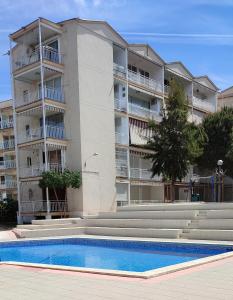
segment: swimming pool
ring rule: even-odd
[[[97,239],[92,238],[67,238],[63,239],[38,240],[28,241],[6,242],[0,243],[0,262],[6,262],[29,263],[39,265],[59,266],[75,268],[78,270],[114,270],[123,274],[128,272],[133,274],[138,273],[144,273],[179,264],[182,265],[185,263],[198,260],[209,257],[214,257],[231,252],[233,251],[233,245],[224,245],[202,244],[186,243],[158,242],[123,240]]]

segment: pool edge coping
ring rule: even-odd
[[[54,265],[33,263],[20,262],[8,261],[1,261],[0,265],[6,265],[26,267],[30,267],[34,268],[56,270],[76,272],[94,274],[125,277],[147,279],[164,275],[175,272],[210,263],[233,257],[233,251],[210,256],[202,258],[197,259],[190,261],[168,266],[160,268],[142,272],[136,272],[116,270],[101,269],[89,268],[75,267],[58,265]],[[55,237],[33,238],[27,239],[22,239],[14,241],[1,241],[0,243],[8,243],[20,241],[38,241],[56,239],[82,238],[99,239],[103,239],[132,241],[151,242],[157,242],[180,243],[194,244],[217,245],[222,246],[226,245],[232,246],[233,244],[232,242],[222,241],[222,243],[219,241],[211,241],[203,240],[202,243],[199,241],[190,240],[186,241],[182,240],[178,241],[176,240],[170,241],[172,240],[160,239],[156,240],[135,238],[117,237],[102,236],[97,237],[93,236],[78,236],[60,237],[59,236]]]

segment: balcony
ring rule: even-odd
[[[160,122],[162,118],[161,118],[160,114],[156,111],[154,111],[144,107],[131,103],[129,105],[129,113],[146,119],[152,119],[157,121]]]
[[[18,136],[18,144],[32,141],[37,140],[44,138],[44,132],[43,127],[39,127],[37,128],[31,129],[25,132],[25,133]],[[64,127],[56,126],[46,125],[46,138],[61,139],[61,140],[65,139],[65,132]]]
[[[20,98],[16,98],[16,107],[19,107],[25,105],[30,104],[34,102],[38,101],[42,99],[41,91],[39,90],[35,91],[37,92],[29,92]],[[63,103],[64,103],[64,95],[62,89],[54,89],[47,87],[45,87],[44,90],[44,98],[47,99],[58,102]]]
[[[116,63],[113,63],[113,74],[120,77],[125,78],[126,78],[126,68],[123,66]]]
[[[3,190],[8,189],[14,189],[17,187],[17,183],[16,180],[6,180],[5,183],[0,183],[0,189],[5,189]]]
[[[34,164],[30,166],[28,166],[20,167],[20,177],[23,178],[30,177],[34,177],[41,176],[44,171],[46,170],[45,165],[46,164]],[[61,173],[64,169],[64,168],[60,162],[51,162],[49,163],[48,164],[48,170],[53,171],[55,171]]]
[[[127,112],[127,102],[119,99],[118,98],[114,98],[114,106],[115,110],[117,110],[123,112]]]
[[[128,135],[120,132],[115,132],[115,140],[116,144],[121,144],[126,145],[128,144],[127,140],[128,142]]]
[[[15,59],[14,66],[14,70],[17,70],[26,66],[36,63],[40,61],[40,50],[38,49],[36,49],[29,55],[22,56]],[[45,60],[47,60],[53,63],[59,64],[63,64],[63,54],[60,53],[54,49],[44,46],[42,48],[42,58]]]
[[[38,200],[36,201],[25,201],[21,202],[21,212],[24,213],[46,213],[47,211],[47,202],[44,200]],[[56,201],[52,200],[54,201],[49,201],[49,210],[51,213],[56,212],[62,212],[67,211],[67,203],[63,200]]]
[[[4,163],[4,168],[7,169],[15,169],[16,167],[16,161],[14,160],[5,160]]]
[[[4,120],[5,121],[1,121],[0,124],[0,129],[4,129],[13,128],[13,124],[14,126],[13,121],[12,119],[12,121],[8,121]]]
[[[210,112],[215,112],[216,110],[216,109],[215,105],[209,102],[207,101],[209,100],[203,100],[197,97],[193,96],[193,106],[204,110]]]
[[[5,150],[10,150],[15,148],[15,140],[13,139],[8,139],[10,140],[6,140],[0,143],[0,149]]]
[[[130,70],[128,70],[128,79],[131,81],[144,86],[147,88],[157,92],[162,92],[162,84],[158,82],[151,78],[149,78],[140,74],[141,73],[137,73]]]
[[[161,177],[159,176],[155,176],[152,178],[151,179],[151,174],[152,174],[150,170],[146,169],[134,168],[130,168],[130,178],[134,179],[147,180],[156,181],[160,181],[161,179]]]

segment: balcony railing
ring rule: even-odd
[[[16,97],[16,107],[18,107],[32,103],[42,99],[42,95],[41,90],[38,90],[34,92],[29,92],[21,97]],[[50,100],[52,100],[57,102],[64,103],[64,94],[61,88],[57,89],[50,88],[48,87],[44,87],[44,97]]]
[[[47,202],[43,200],[38,200],[34,201],[25,201],[21,202],[20,206],[22,214],[23,213],[32,213],[47,212]],[[67,211],[67,204],[65,200],[62,200],[56,201],[53,200],[49,202],[49,211],[52,212],[62,212]]]
[[[46,164],[34,164],[30,166],[28,166],[20,167],[20,177],[34,177],[41,176],[44,171],[46,170],[45,165]],[[64,168],[60,162],[49,162],[48,165],[48,170],[54,171],[61,172],[65,169]]]
[[[160,181],[161,179],[161,177],[159,176],[154,176],[152,179],[151,176],[152,174],[150,170],[146,169],[134,168],[130,168],[130,177],[133,179],[149,180],[156,181]]]
[[[14,70],[16,70],[31,64],[38,62],[40,59],[40,50],[38,49],[36,49],[29,55],[22,56],[15,59],[14,68]],[[54,49],[50,48],[46,46],[43,46],[42,49],[42,55],[43,59],[48,60],[55,63],[62,64],[63,62],[63,54],[60,53]]]
[[[116,63],[113,63],[113,71],[114,75],[120,76],[121,77],[126,78],[126,69],[125,67],[120,65]]]
[[[14,160],[5,160],[4,163],[5,168],[8,169],[15,169],[16,167],[16,161]]]
[[[121,177],[128,177],[128,168],[127,161],[122,159],[116,159],[116,176]]]
[[[9,139],[11,140],[6,140],[0,143],[0,149],[7,150],[14,149],[15,147],[15,140],[13,139]]]
[[[115,140],[116,144],[121,144],[126,145],[128,144],[127,140],[128,138],[127,134],[122,133],[118,132],[115,132]]]
[[[131,81],[135,82],[144,86],[150,89],[158,92],[162,92],[162,84],[151,78],[146,77],[142,75],[139,73],[134,72],[130,70],[128,70],[128,79]]]
[[[3,183],[0,183],[0,189],[15,189],[17,187],[17,183],[16,180],[7,180]]]
[[[114,98],[114,105],[115,109],[123,112],[127,112],[127,102],[119,99],[118,98]]]
[[[210,112],[215,112],[216,110],[215,105],[214,105],[207,101],[209,100],[203,100],[194,96],[193,97],[193,106],[195,106],[195,107],[203,109]]]
[[[40,128],[31,129],[25,132],[25,133],[18,136],[18,143],[23,143],[44,138],[44,132],[43,127],[38,127]],[[59,139],[63,139],[65,138],[65,134],[64,127],[56,126],[46,125],[46,137],[49,138]]]
[[[131,103],[129,105],[129,113],[148,119],[152,119],[157,121],[161,121],[162,118],[160,114],[156,111],[154,111],[144,107]]]
[[[3,120],[5,121],[1,121],[0,124],[0,128],[2,129],[13,128],[13,121],[9,121]]]

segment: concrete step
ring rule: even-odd
[[[85,220],[80,219],[76,221],[74,222],[76,223],[70,223],[52,224],[32,225],[17,225],[17,229],[35,230],[40,229],[50,229],[67,228],[78,227],[78,226],[82,227],[85,226]]]
[[[233,210],[209,210],[211,211],[207,211],[206,218],[211,219],[230,219],[232,218],[233,220]]]
[[[220,229],[218,230],[227,229],[225,230],[232,229],[233,231],[233,219],[202,219],[198,220],[193,220],[189,223],[188,228],[193,229]]]
[[[198,211],[192,210],[188,211],[125,211],[113,213],[102,213],[96,218],[105,219],[179,219],[188,220],[196,218]]]
[[[43,225],[60,224],[75,223],[76,221],[82,219],[80,218],[63,218],[59,219],[50,219],[36,220],[32,220],[32,224],[35,225]]]
[[[128,227],[139,228],[148,228],[169,229],[176,229],[185,228],[189,225],[191,221],[190,220],[168,219],[136,219],[85,219],[86,223],[85,223],[87,227],[113,227],[113,228],[117,227],[122,228]]]
[[[140,210],[147,211],[161,211],[166,210],[164,211],[189,210],[217,210],[232,209],[233,211],[233,202],[227,203],[216,203],[208,202],[210,203],[202,202],[195,203],[193,202],[183,202],[181,203],[161,203],[150,205],[133,205],[120,207],[119,206],[118,211],[142,211]]]
[[[85,229],[84,227],[74,227],[70,228],[62,228],[42,229],[29,230],[25,229],[17,229],[17,228],[13,230],[17,237],[22,238],[30,238],[47,237],[64,236],[75,235],[79,235],[84,233]]]
[[[182,235],[182,229],[168,229],[140,228],[121,228],[101,227],[86,227],[85,232],[86,234],[91,235],[100,235],[109,236],[130,237],[136,237],[155,238],[178,238],[181,233]]]
[[[233,241],[233,230],[224,230],[208,229],[210,230],[204,229],[194,229],[186,230],[186,228],[183,232],[183,234],[180,234],[180,238],[189,239],[206,240],[210,240],[229,241]]]

